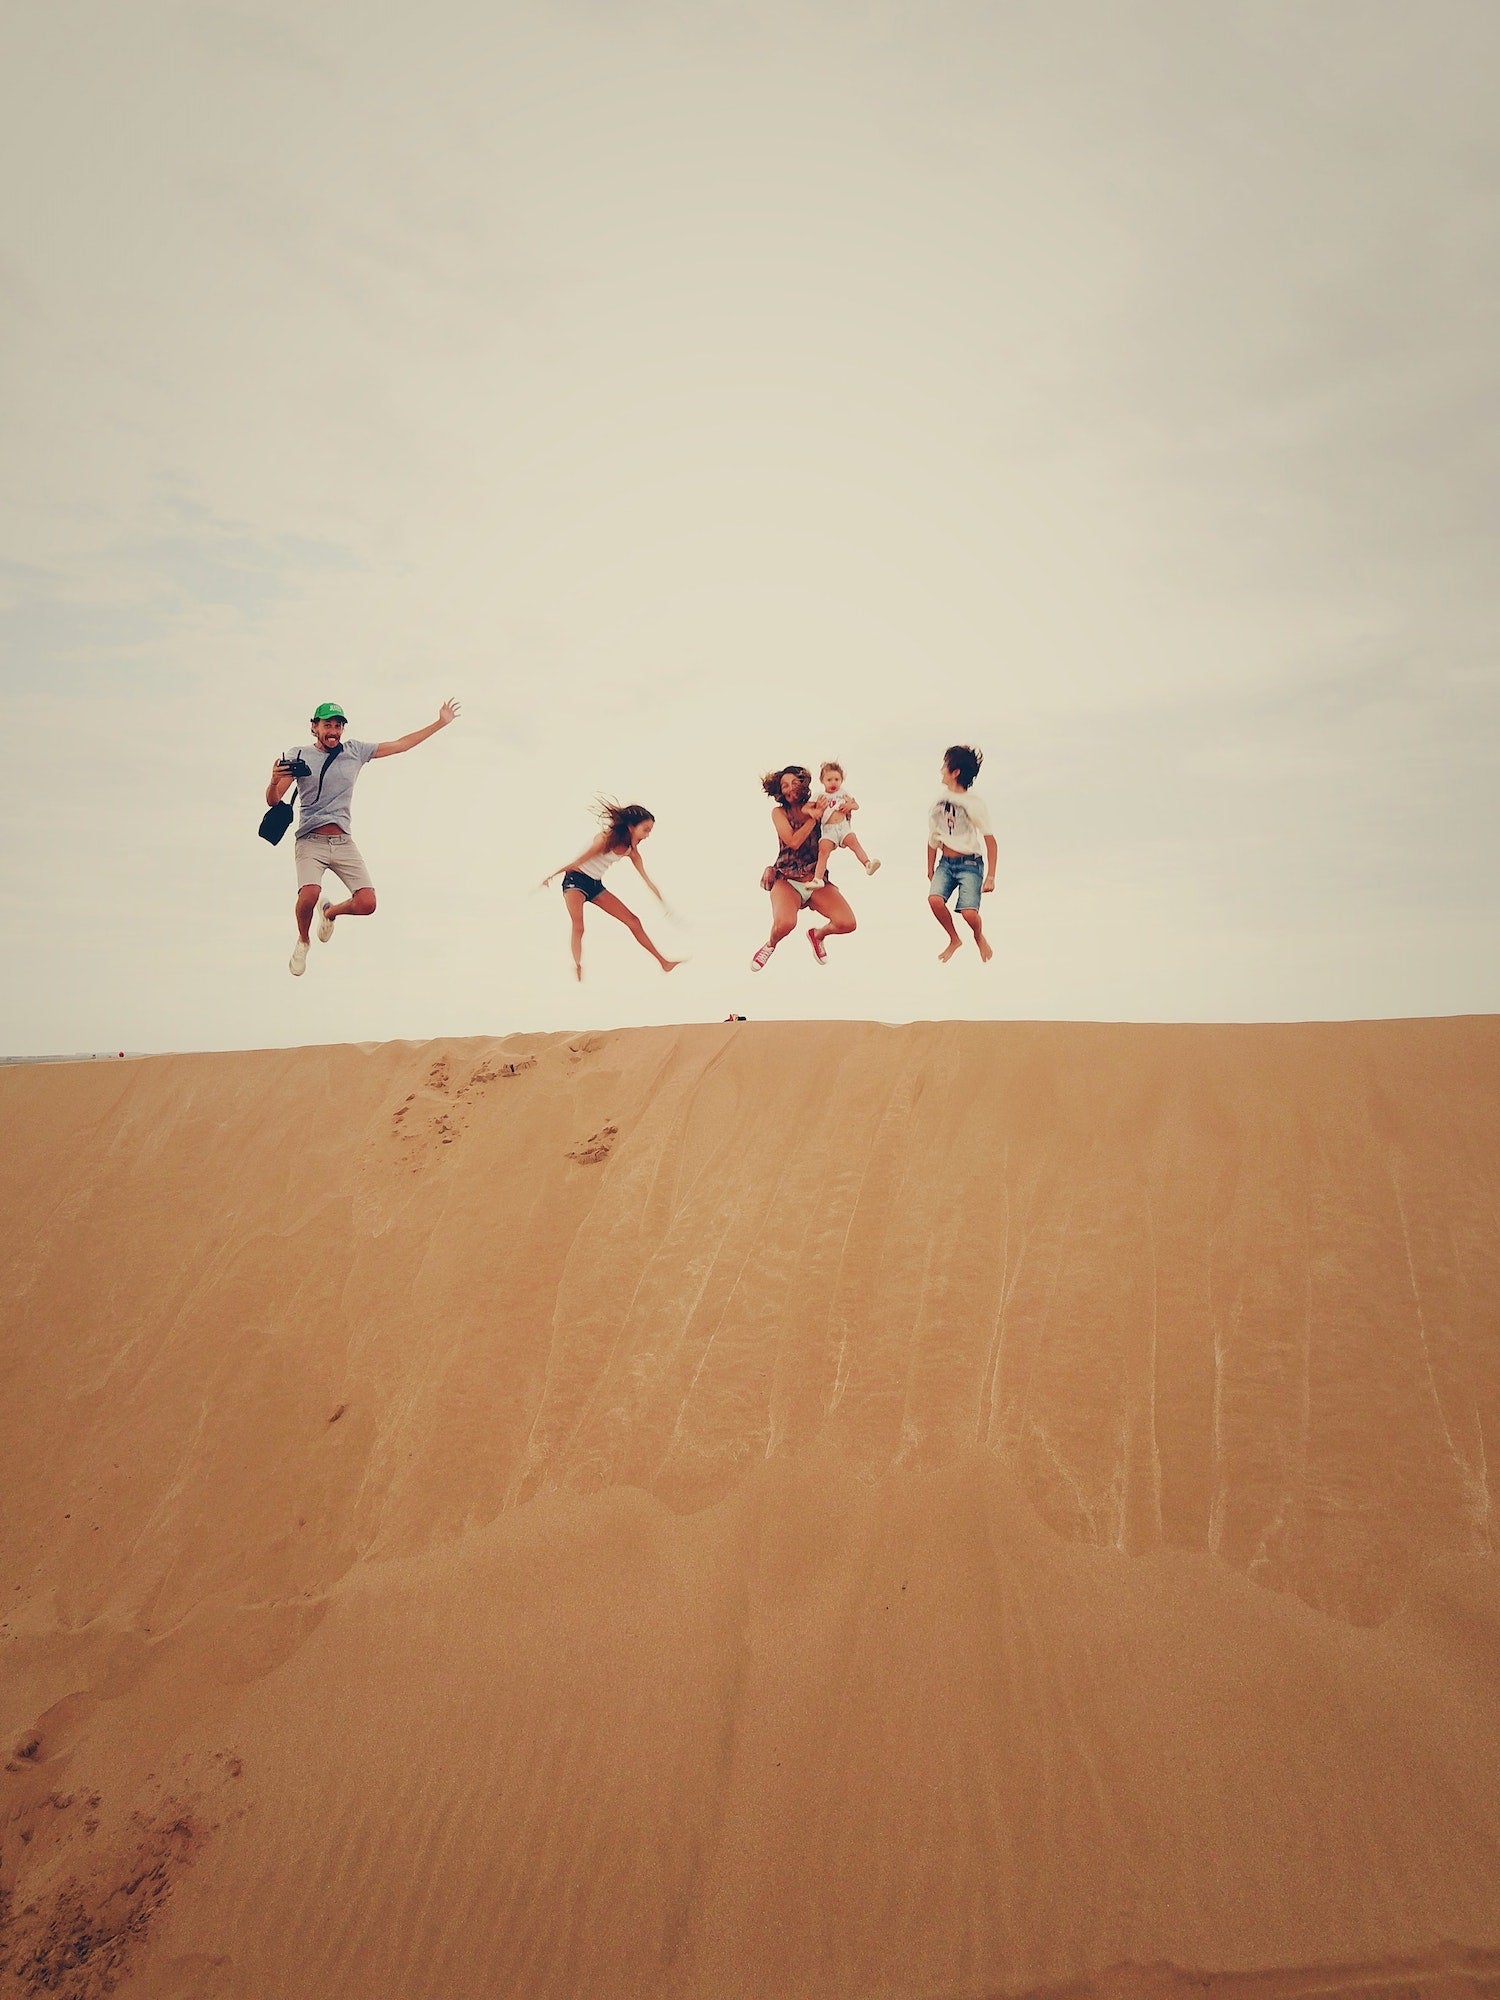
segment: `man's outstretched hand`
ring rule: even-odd
[[[460,705],[454,698],[443,702],[435,721],[402,737],[379,743],[375,748],[374,757],[381,758],[403,753],[426,741],[457,718],[460,712]]]

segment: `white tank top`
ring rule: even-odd
[[[605,873],[616,861],[625,858],[624,853],[617,853],[610,850],[606,850],[600,854],[578,864],[578,871],[602,880]]]

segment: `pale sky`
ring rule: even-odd
[[[0,644],[9,773],[2,800],[0,1054],[283,1044],[746,1016],[1257,1019],[1496,1011],[1500,769],[1495,553],[1500,270],[1500,12],[1484,4],[884,0],[349,4],[23,0],[0,29]],[[367,739],[417,728],[456,693],[463,722],[359,779],[354,825],[382,902],[291,979],[293,858],[254,837],[270,763],[330,697]],[[756,880],[773,847],[760,770],[841,759],[879,877],[835,871],[862,923],[819,970],[801,936],[751,974],[769,914]],[[584,987],[572,986],[561,895],[532,885],[583,846],[598,791],[656,811],[648,862],[682,921],[646,921],[693,961],[665,980],[618,926],[590,917]],[[923,867],[925,809],[950,742],[978,744],[1002,859],[985,915],[997,958],[939,967]]]

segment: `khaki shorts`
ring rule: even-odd
[[[373,882],[360,852],[349,836],[339,834],[329,836],[315,835],[296,841],[297,881],[299,889],[311,886],[320,889],[325,871],[333,871],[350,894],[362,889],[373,889]]]

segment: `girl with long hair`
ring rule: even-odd
[[[791,766],[764,775],[762,788],[773,801],[772,821],[779,845],[776,859],[761,880],[771,895],[772,919],[769,939],[752,957],[752,969],[763,970],[779,942],[795,928],[803,909],[810,909],[824,920],[808,932],[813,955],[820,965],[827,963],[825,939],[854,932],[858,923],[846,899],[831,882],[816,883],[820,823],[833,802],[828,796],[813,800],[811,774],[805,767]]]
[[[645,870],[639,849],[654,827],[654,816],[645,806],[601,799],[596,808],[602,831],[578,857],[542,880],[544,889],[561,873],[563,896],[572,924],[571,949],[576,979],[582,980],[582,952],[585,909],[589,904],[620,921],[667,973],[682,961],[669,959],[659,951],[629,907],[603,886],[603,876],[616,861],[628,859],[660,903],[662,895]]]

